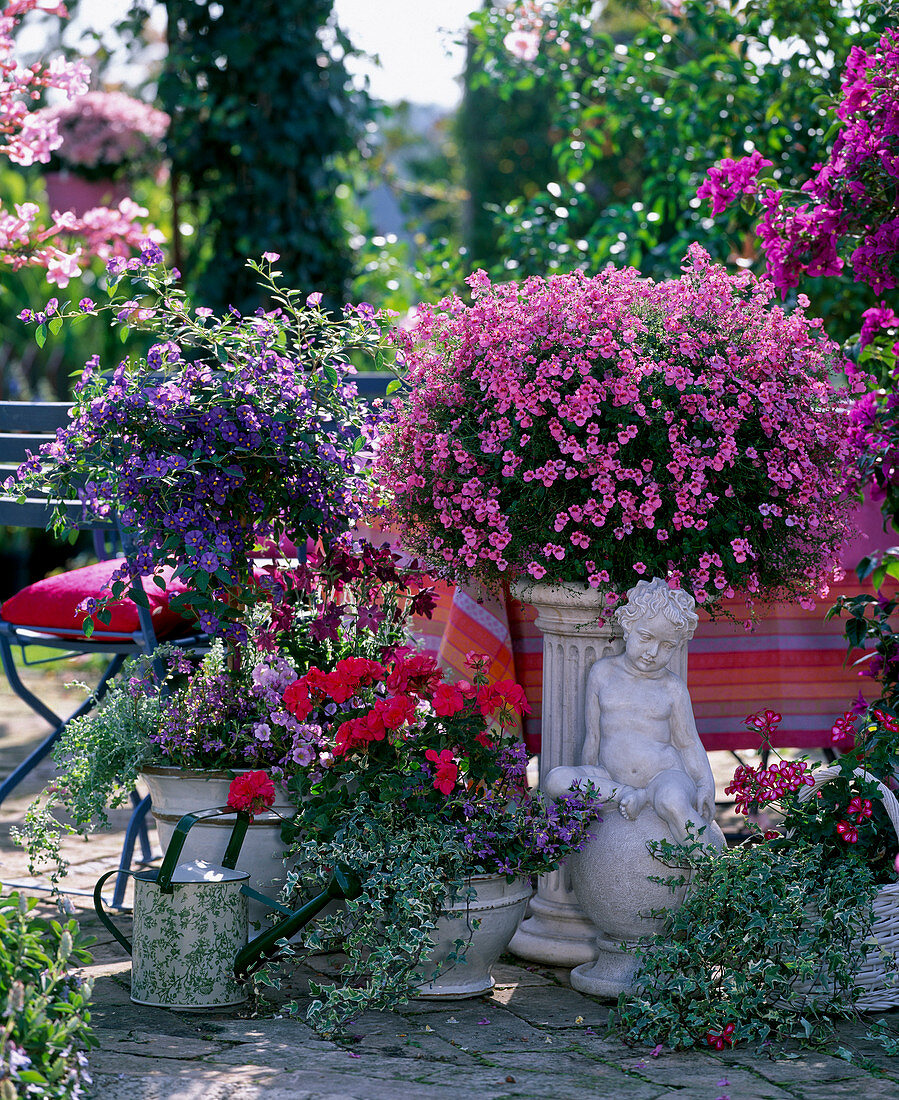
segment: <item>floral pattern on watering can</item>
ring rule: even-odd
[[[162,893],[154,881],[136,876],[133,937],[132,998],[135,1003],[180,1008],[222,1007],[246,1001],[246,991],[233,975],[236,954],[247,943],[248,903],[240,888],[247,875],[239,872],[233,881],[172,883],[172,893]]]

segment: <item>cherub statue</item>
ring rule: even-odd
[[[555,798],[575,785],[591,784],[609,801],[616,803],[623,818],[634,820],[648,802],[679,843],[688,840],[688,821],[698,828],[714,822],[715,792],[711,769],[695,725],[690,698],[684,681],[666,668],[679,644],[690,639],[698,623],[692,597],[658,579],[640,582],[628,592],[627,604],[615,613],[624,631],[625,652],[596,660],[589,673],[586,691],[586,734],[579,767],[559,767],[548,773],[546,791]]]

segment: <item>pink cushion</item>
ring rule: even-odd
[[[87,597],[99,598],[107,592],[108,579],[122,562],[109,560],[41,580],[21,590],[5,601],[0,609],[5,620],[16,625],[70,631],[83,637],[81,629],[86,615],[76,610],[78,606]],[[160,637],[183,631],[191,623],[169,607],[169,596],[189,590],[181,581],[173,580],[171,568],[161,572],[167,588],[163,591],[149,578],[143,578],[143,587],[148,599],[155,632]],[[122,599],[109,604],[111,616],[108,626],[93,616],[94,626],[99,630],[130,634],[140,630],[137,607],[131,599]]]

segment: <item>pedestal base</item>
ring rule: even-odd
[[[572,987],[580,992],[603,998],[616,1000],[621,993],[630,991],[639,966],[639,959],[633,954],[623,951],[621,947],[611,941],[600,939],[597,943],[597,956],[594,962],[583,964],[572,970],[570,977]]]
[[[509,950],[522,959],[551,966],[569,967],[591,963],[596,957],[596,928],[570,905],[571,913],[560,913],[558,906],[547,906],[537,897],[531,900],[530,914],[522,923],[509,945]]]

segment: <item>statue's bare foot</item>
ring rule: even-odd
[[[645,789],[636,789],[627,787],[618,792],[619,811],[624,819],[635,820],[647,802],[647,793]]]

